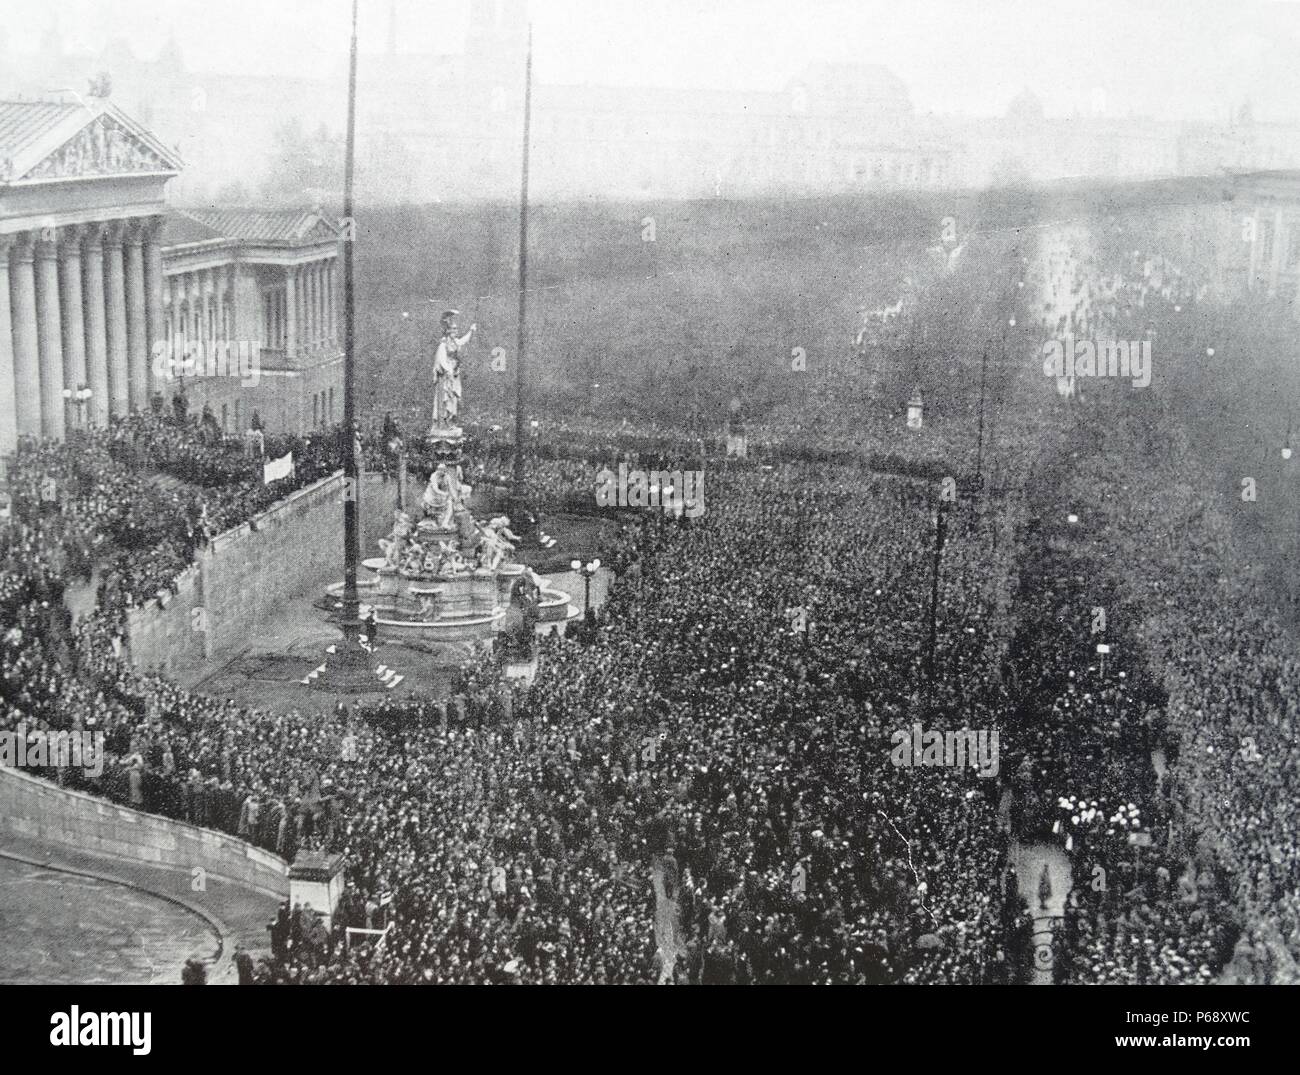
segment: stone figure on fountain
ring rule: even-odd
[[[432,519],[440,530],[453,530],[453,521],[458,505],[452,489],[446,465],[440,462],[429,478],[422,499],[422,505],[426,519]]]
[[[381,550],[384,554],[385,567],[396,568],[400,566],[405,546],[411,534],[413,528],[410,516],[405,512],[399,509],[394,512],[394,526],[388,538],[381,538],[378,543]]]
[[[482,529],[477,559],[479,568],[494,572],[514,549],[520,540],[509,528],[509,518],[504,516],[491,519]]]
[[[461,403],[460,352],[473,336],[473,327],[463,336],[457,334],[454,311],[447,311],[434,363],[433,425],[422,447],[433,467],[416,507],[407,500],[405,458],[394,422],[386,421],[384,441],[399,461],[399,502],[406,510],[393,512],[391,531],[378,542],[382,557],[366,560],[364,566],[375,573],[370,596],[372,604],[396,632],[423,644],[472,637],[490,647],[490,636],[500,631],[516,581],[522,577],[532,600],[527,604],[533,621],[526,625],[525,638],[533,638],[541,581],[522,564],[510,562],[521,541],[504,514],[481,524],[471,512],[472,487],[465,480],[464,432],[456,423]]]
[[[463,482],[463,473],[460,466],[449,467],[446,463],[438,463],[430,477],[422,498],[422,505],[426,519],[432,520],[438,529],[446,531],[455,529],[455,518],[460,512],[467,511],[472,487]]]
[[[435,574],[444,577],[455,577],[466,573],[470,570],[469,566],[461,552],[453,545],[443,541],[440,545],[440,555]]]
[[[459,311],[449,310],[443,313],[441,320],[442,335],[437,347],[433,363],[435,382],[431,435],[435,435],[440,431],[454,428],[462,396],[460,369],[460,350],[470,342],[477,328],[476,324],[471,326],[468,333],[458,338],[456,321]]]
[[[405,548],[401,563],[400,572],[404,577],[418,577],[421,573],[425,552],[422,543],[415,541],[410,541]]]

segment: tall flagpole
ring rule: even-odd
[[[361,629],[357,577],[360,549],[359,518],[360,497],[359,434],[356,411],[356,388],[354,254],[355,237],[354,198],[355,122],[358,45],[357,40],[358,0],[353,0],[350,49],[343,208],[343,329],[344,334],[343,427],[340,432],[344,479],[344,512],[343,527],[344,583],[339,624],[344,638],[326,662],[323,672],[311,681],[318,688],[339,693],[359,694],[379,690],[367,654],[360,644]]]
[[[514,481],[514,499],[522,506],[526,501],[526,492],[524,462],[525,438],[525,370],[526,346],[528,213],[529,153],[531,109],[532,28],[530,22],[525,76],[524,117],[522,155],[519,258],[519,301],[516,369],[516,402]]]
[[[358,518],[360,495],[357,453],[357,419],[355,407],[356,388],[354,258],[355,235],[354,202],[355,117],[358,45],[357,40],[358,0],[353,0],[346,138],[343,212],[344,216],[343,285],[344,326],[344,435],[348,442],[344,446],[345,497],[344,502],[344,556],[345,578],[343,601],[343,624],[346,642],[356,641],[359,606],[357,587],[357,573],[359,558],[359,535]]]

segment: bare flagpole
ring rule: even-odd
[[[356,399],[354,252],[355,239],[354,198],[355,124],[358,44],[357,39],[358,0],[353,0],[351,28],[343,206],[343,330],[344,337],[343,426],[341,431],[344,483],[343,547],[344,559],[344,583],[339,622],[344,637],[320,675],[310,681],[319,688],[335,692],[355,694],[379,690],[367,654],[360,644],[361,629],[357,576],[360,553],[359,513],[361,484]]]
[[[348,442],[344,446],[345,497],[344,502],[344,554],[345,580],[343,600],[343,621],[345,636],[351,643],[355,638],[355,631],[349,638],[349,628],[355,628],[359,609],[357,574],[359,558],[359,479],[356,447],[357,423],[355,404],[356,388],[354,258],[355,223],[354,208],[355,117],[357,68],[357,22],[358,0],[353,0],[346,138],[343,215],[345,231],[343,257],[344,357],[344,434]]]
[[[521,506],[526,502],[526,492],[524,462],[525,438],[525,370],[526,348],[528,212],[529,158],[531,108],[532,28],[529,24],[525,80],[524,115],[522,155],[519,254],[519,300],[516,369],[516,403],[514,481],[514,497]]]

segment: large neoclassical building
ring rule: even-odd
[[[182,391],[195,410],[207,406],[229,432],[246,429],[256,411],[268,429],[299,432],[332,422],[341,412],[341,354],[337,345],[339,224],[318,212],[215,209],[172,210],[165,202],[165,185],[183,166],[176,153],[104,98],[0,101],[0,455],[12,453],[20,437],[59,438],[72,426],[96,425]]]

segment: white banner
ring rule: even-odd
[[[293,453],[289,452],[281,458],[264,463],[264,484],[269,484],[275,481],[291,476],[294,471]]]

